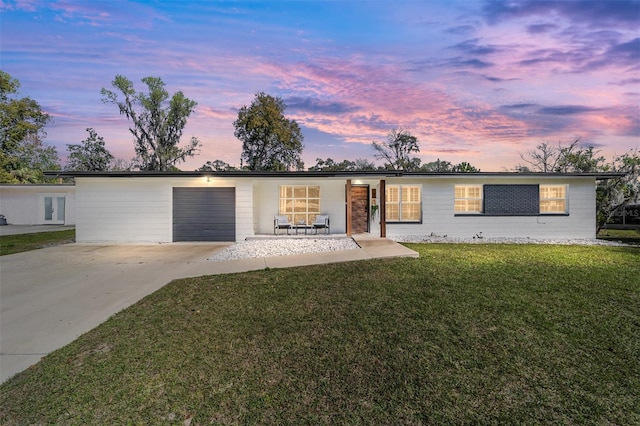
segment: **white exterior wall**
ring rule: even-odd
[[[65,225],[73,225],[76,223],[75,194],[75,187],[72,185],[0,185],[0,214],[4,215],[9,225],[38,225],[47,223],[44,219],[44,196],[54,195],[58,196],[65,195]]]
[[[78,220],[76,226],[76,242],[140,243],[155,242],[171,242],[173,238],[173,187],[236,187],[236,240],[241,240],[253,234],[253,190],[250,180],[238,182],[232,179],[199,177],[170,177],[166,178],[150,177],[120,178],[76,178]]]
[[[426,236],[432,234],[468,238],[480,233],[485,237],[576,238],[595,238],[595,177],[570,177],[566,178],[517,176],[497,177],[472,175],[463,177],[445,176],[386,178],[387,185],[402,184],[422,184],[422,224],[387,224],[386,230],[389,237],[409,235]],[[75,190],[75,216],[70,200],[67,205],[71,212],[66,219],[76,218],[76,241],[81,242],[171,242],[173,237],[173,187],[234,187],[236,196],[236,242],[257,234],[273,234],[273,217],[278,214],[280,185],[320,185],[321,211],[331,217],[331,234],[344,234],[346,230],[346,178],[291,178],[245,177],[227,178],[199,176],[195,177],[105,177],[77,178]],[[455,216],[454,211],[454,185],[459,184],[559,184],[568,185],[569,215],[505,216]],[[380,200],[379,178],[352,179],[352,184],[367,184],[376,189]],[[380,236],[380,211],[371,224],[370,234]],[[4,191],[0,207],[4,208],[6,198]],[[67,187],[68,193],[73,194],[72,187]]]
[[[591,239],[595,238],[595,216],[596,212],[595,193],[595,181],[593,177],[563,179],[542,177],[537,179],[515,177],[505,178],[464,178],[430,177],[426,179],[388,179],[386,184],[422,184],[423,220],[421,224],[387,224],[387,237],[410,235],[426,236],[432,233],[441,236],[471,238],[481,232],[483,237],[560,238],[580,238]],[[454,188],[456,184],[464,185],[501,184],[557,184],[568,185],[568,215],[506,216],[489,216],[477,215],[455,216],[454,211]]]
[[[269,179],[263,178],[254,180],[254,215],[255,219],[254,226],[256,234],[274,234],[274,216],[278,215],[279,209],[279,193],[281,185],[315,185],[320,186],[320,203],[321,213],[330,215],[330,233],[335,234],[344,234],[346,230],[345,184],[347,180],[341,179],[322,178],[316,179]]]

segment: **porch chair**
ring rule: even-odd
[[[316,234],[318,233],[318,229],[324,229],[326,234],[330,234],[330,222],[329,215],[318,215],[315,220],[311,225],[313,229],[314,229]]]
[[[288,217],[285,215],[278,215],[274,217],[274,235],[277,235],[279,229],[286,229],[287,234],[289,234],[289,230],[292,228],[292,224],[288,221]]]

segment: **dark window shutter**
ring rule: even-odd
[[[502,184],[504,185],[484,185],[484,214],[491,215],[539,215],[539,185]]]

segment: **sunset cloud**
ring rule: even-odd
[[[39,101],[55,120],[47,129],[47,141],[63,152],[67,143],[77,143],[86,137],[85,127],[93,127],[121,157],[131,157],[132,147],[128,121],[111,105],[102,104],[99,93],[119,73],[131,79],[139,91],[145,89],[139,79],[148,75],[162,77],[171,93],[180,90],[199,103],[184,133],[197,136],[203,143],[202,154],[182,167],[191,170],[216,158],[237,165],[242,144],[232,135],[238,108],[249,104],[260,90],[283,99],[288,106],[284,114],[300,123],[306,141],[303,156],[309,166],[317,156],[341,159],[372,158],[371,140],[383,140],[392,128],[407,128],[419,138],[422,160],[470,161],[485,170],[501,170],[516,164],[520,153],[545,140],[568,140],[577,136],[610,154],[637,147],[640,139],[640,2],[636,0],[598,1],[502,0],[446,2],[261,2],[243,3],[182,2],[154,3],[123,0],[118,2],[1,0],[2,69],[21,81],[23,93]]]

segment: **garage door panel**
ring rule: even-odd
[[[230,230],[227,226],[219,227],[201,227],[196,230],[191,226],[181,226],[179,225],[174,228],[174,234],[180,235],[182,239],[178,241],[235,241],[235,230]]]
[[[218,211],[208,210],[206,212],[198,213],[182,214],[174,215],[174,222],[177,219],[183,220],[187,220],[200,221],[205,223],[210,222],[212,215],[218,220],[224,220],[228,222],[235,222],[235,214],[230,214],[226,213],[220,214],[222,213]]]
[[[212,224],[211,220],[206,220],[200,217],[182,217],[177,220],[174,219],[174,225],[195,225],[199,224],[204,225],[208,225]],[[227,225],[232,225],[235,218],[233,217],[226,218],[226,219],[218,217],[216,223],[223,223]]]
[[[173,188],[173,241],[235,241],[235,188],[224,187],[226,188]]]

